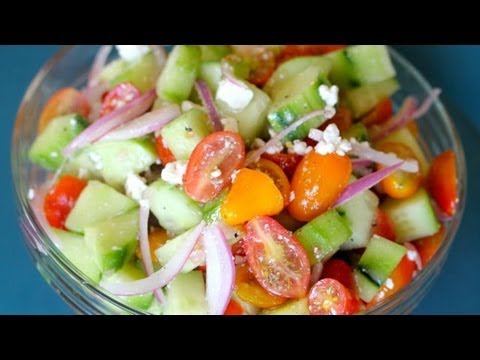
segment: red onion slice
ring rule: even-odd
[[[221,122],[220,117],[216,108],[213,97],[206,83],[202,80],[198,80],[195,85],[198,93],[212,123],[215,131],[223,131],[223,126]]]
[[[223,315],[230,300],[234,286],[235,278],[235,267],[231,250],[225,236],[218,225],[214,224],[206,227],[203,233],[203,242],[206,254],[206,263],[207,267],[206,280],[206,294],[208,306],[208,311],[209,315]]]
[[[139,238],[140,248],[142,256],[142,262],[145,270],[148,276],[152,275],[154,273],[154,269],[152,261],[149,241],[148,232],[148,222],[150,211],[150,207],[148,202],[145,197],[144,192],[140,203],[139,216]],[[160,304],[164,303],[165,299],[162,289],[156,289],[154,292],[155,297]]]
[[[441,93],[441,89],[435,88],[427,97],[422,104],[418,108],[416,99],[412,97],[407,97],[404,101],[399,111],[390,119],[381,125],[377,126],[373,126],[370,132],[371,140],[376,141],[382,139],[396,131],[402,128],[415,119],[418,119],[422,117],[428,112],[435,101]]]
[[[167,105],[157,110],[145,114],[113,130],[101,138],[100,141],[125,140],[141,137],[157,131],[161,129],[166,125],[181,115],[180,109],[178,105],[173,104],[171,105]]]
[[[248,154],[245,164],[245,168],[249,165],[258,161],[263,153],[265,153],[268,148],[276,144],[285,138],[289,134],[308,121],[318,116],[326,116],[327,111],[323,110],[317,110],[307,114],[294,122],[289,126],[273,137],[263,146],[256,150]]]
[[[108,84],[100,80],[95,86],[89,87],[83,90],[83,94],[84,94],[87,100],[90,105],[91,110],[88,118],[92,122],[96,121],[100,115],[102,104],[102,97],[104,93],[108,90]]]
[[[373,162],[369,160],[354,159],[350,162],[352,162],[352,165],[353,169],[357,169],[371,166],[373,163]]]
[[[76,149],[89,143],[92,143],[102,137],[115,128],[123,124],[136,118],[147,111],[152,105],[155,98],[155,90],[153,89],[144,94],[140,97],[126,104],[96,121],[76,137],[62,152],[65,157],[70,156]]]
[[[102,45],[96,55],[91,69],[88,78],[88,82],[87,87],[90,88],[94,86],[98,85],[101,72],[106,64],[108,59],[108,57],[112,50],[112,45]]]
[[[161,288],[170,283],[183,268],[199,239],[202,232],[205,227],[205,222],[202,221],[197,227],[192,230],[176,253],[163,268],[144,279],[126,283],[113,283],[105,282],[101,284],[105,289],[114,295],[123,296],[136,295],[145,294]]]
[[[387,154],[383,152],[373,149],[368,145],[363,143],[359,143],[355,141],[351,141],[352,149],[350,154],[356,156],[361,160],[366,160],[370,161],[387,166],[391,166],[399,162],[403,161],[401,169],[406,172],[415,173],[419,171],[419,163],[415,160],[410,160],[404,161],[393,154]]]
[[[360,193],[373,187],[387,177],[396,171],[402,168],[402,165],[406,162],[404,161],[401,162],[368,175],[350,184],[340,196],[333,207],[337,207],[347,202],[354,197]]]

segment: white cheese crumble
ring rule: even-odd
[[[236,119],[230,117],[228,118],[223,118],[220,120],[222,124],[225,131],[229,131],[231,132],[238,133],[239,132],[238,123]]]
[[[216,96],[216,100],[222,101],[228,105],[232,110],[239,112],[245,109],[249,105],[252,100],[254,96],[253,91],[246,87],[242,87],[226,79],[220,82],[218,88]]]
[[[416,261],[417,257],[417,253],[414,251],[409,250],[407,253],[407,257],[409,260],[413,262]]]
[[[150,51],[150,47],[147,45],[117,45],[115,46],[119,54],[122,59],[128,62],[133,62],[141,58],[142,56]]]
[[[222,171],[217,167],[215,167],[210,174],[210,177],[213,179],[219,178],[222,174]]]
[[[35,192],[33,188],[29,188],[28,192],[27,197],[29,200],[33,200],[35,196]]]
[[[288,152],[290,154],[294,154],[302,156],[304,156],[309,153],[314,149],[306,143],[306,142],[298,140],[294,140],[292,144],[287,144]]]
[[[102,170],[103,168],[103,164],[101,156],[96,153],[92,152],[90,152],[88,156],[90,160],[93,164],[96,170]]]
[[[316,129],[311,129],[308,137],[318,142],[318,143],[315,147],[316,152],[321,155],[325,155],[329,154],[336,153],[340,156],[345,156],[348,152],[352,150],[351,143],[347,140],[341,138],[340,133],[338,128],[335,124],[331,124],[323,131]]]
[[[127,196],[139,202],[141,202],[143,193],[147,188],[146,184],[146,180],[136,174],[130,173],[127,176],[125,183],[125,189]]]
[[[171,162],[166,165],[161,174],[161,179],[173,185],[183,185],[183,177],[186,171],[187,167],[187,161],[183,160],[179,160],[177,161]]]
[[[334,107],[338,102],[339,89],[338,86],[334,85],[330,87],[326,85],[320,85],[320,86],[318,90],[319,95],[329,108],[330,107]]]

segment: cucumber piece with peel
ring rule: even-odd
[[[334,209],[321,215],[305,225],[294,233],[294,234],[306,251],[310,261],[311,265],[315,265],[316,263],[325,261],[341,248],[341,246],[351,238],[352,233],[345,219]]]
[[[95,180],[91,180],[84,189],[77,200],[73,208],[66,219],[65,225],[68,230],[78,233],[83,233],[85,228],[107,220],[111,219],[128,211],[138,207],[137,203],[126,196],[118,192],[110,186]]]
[[[382,204],[382,208],[387,214],[391,220],[395,231],[397,243],[403,243],[415,240],[434,235],[440,230],[440,224],[436,216],[429,196],[425,189],[421,188],[411,197],[404,199],[388,199]]]
[[[28,155],[31,162],[40,166],[48,170],[55,171],[61,166],[65,159],[62,153],[63,149],[89,125],[88,121],[80,115],[76,114],[70,114],[63,116],[57,117],[51,120],[47,126],[35,139],[29,151]]]
[[[139,209],[133,209],[126,213],[85,228],[85,241],[94,254],[98,265],[102,272],[115,271],[121,268],[126,263],[132,259],[138,244],[139,220]]]
[[[198,271],[194,271],[184,274],[178,274],[172,282],[167,287],[166,301],[164,307],[163,315],[206,315],[208,311],[206,300],[206,296],[205,283],[202,272]]]

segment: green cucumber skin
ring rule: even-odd
[[[166,301],[164,307],[163,315],[206,315],[208,311],[206,300],[205,285],[202,271],[193,271],[186,274],[179,274],[167,287]]]
[[[37,136],[29,151],[29,158],[31,162],[51,171],[55,171],[64,163],[65,159],[62,153],[63,149],[75,138],[89,126],[88,121],[80,115],[76,114],[70,114],[52,119],[45,129]]]
[[[368,132],[366,127],[363,123],[359,123],[353,124],[348,131],[347,131],[343,134],[341,134],[343,138],[349,140],[353,138],[359,142],[367,142],[369,141],[369,137]]]
[[[225,45],[200,45],[201,53],[201,60],[204,62],[216,62],[221,60],[226,56],[232,52],[232,50],[229,46]]]
[[[407,254],[407,249],[403,246],[381,237],[374,235],[368,245],[357,266],[357,270],[371,279],[379,288],[396,268],[402,259]]]
[[[310,222],[295,232],[295,236],[305,249],[309,258],[311,265],[321,262],[327,259],[340,249],[341,246],[350,239],[352,233],[345,220],[336,210],[330,210]]]
[[[354,271],[354,280],[357,292],[359,295],[360,299],[368,303],[373,299],[380,289],[380,287],[367,276],[356,268]]]
[[[204,62],[200,65],[199,74],[199,79],[204,80],[211,91],[214,97],[215,95],[222,77],[221,65],[220,62]]]
[[[193,88],[201,62],[201,50],[199,46],[193,45],[176,45],[173,49],[161,74],[158,80],[156,88],[158,96],[163,99],[176,103],[180,103],[188,99]]]

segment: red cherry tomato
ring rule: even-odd
[[[225,311],[224,315],[243,315],[244,312],[243,309],[235,300],[231,299]]]
[[[382,237],[395,242],[396,236],[395,231],[392,223],[386,212],[380,209],[377,209],[376,220],[372,230],[374,234]]]
[[[173,162],[176,160],[174,155],[173,154],[166,145],[163,140],[163,137],[159,135],[155,140],[157,154],[159,158],[163,165],[165,165],[168,163]]]
[[[312,315],[349,315],[353,314],[359,310],[359,303],[350,291],[337,280],[325,278],[316,283],[311,289],[308,297],[309,301],[309,310]]]
[[[184,185],[186,193],[193,199],[199,202],[205,203],[215,198],[224,189],[231,184],[231,176],[235,170],[239,169],[243,166],[245,158],[245,146],[243,141],[239,134],[227,131],[222,131],[211,134],[202,140],[195,148],[191,155],[184,178]],[[220,175],[213,177],[212,174],[216,169],[220,170]]]
[[[301,298],[305,296],[307,292],[310,279],[310,265],[306,252],[300,244],[291,233],[285,229],[277,222],[271,218],[263,216],[255,218],[247,223],[246,228],[247,233],[244,239],[244,245],[248,263],[255,277],[262,287],[269,292],[275,295],[287,298]]]
[[[303,158],[302,156],[293,154],[286,154],[282,153],[271,155],[264,153],[262,157],[275,163],[280,166],[285,173],[289,179],[291,179],[298,165]]]
[[[457,175],[456,168],[455,153],[450,150],[436,157],[433,161],[429,172],[428,181],[428,188],[438,206],[447,215],[452,217],[455,213],[457,204],[459,200],[457,192]]]
[[[333,279],[339,281],[343,285],[350,290],[355,291],[355,286],[352,268],[344,260],[338,259],[329,259],[324,265],[322,273],[321,278],[328,278]]]
[[[141,96],[141,92],[136,87],[129,83],[120,83],[111,90],[106,94],[103,100],[101,109],[100,116],[104,116],[120,108],[126,104],[132,101]]]
[[[44,201],[44,209],[46,218],[49,224],[53,227],[61,229],[65,229],[65,221],[81,193],[87,184],[87,182],[85,181],[69,175],[64,175],[47,194]]]

